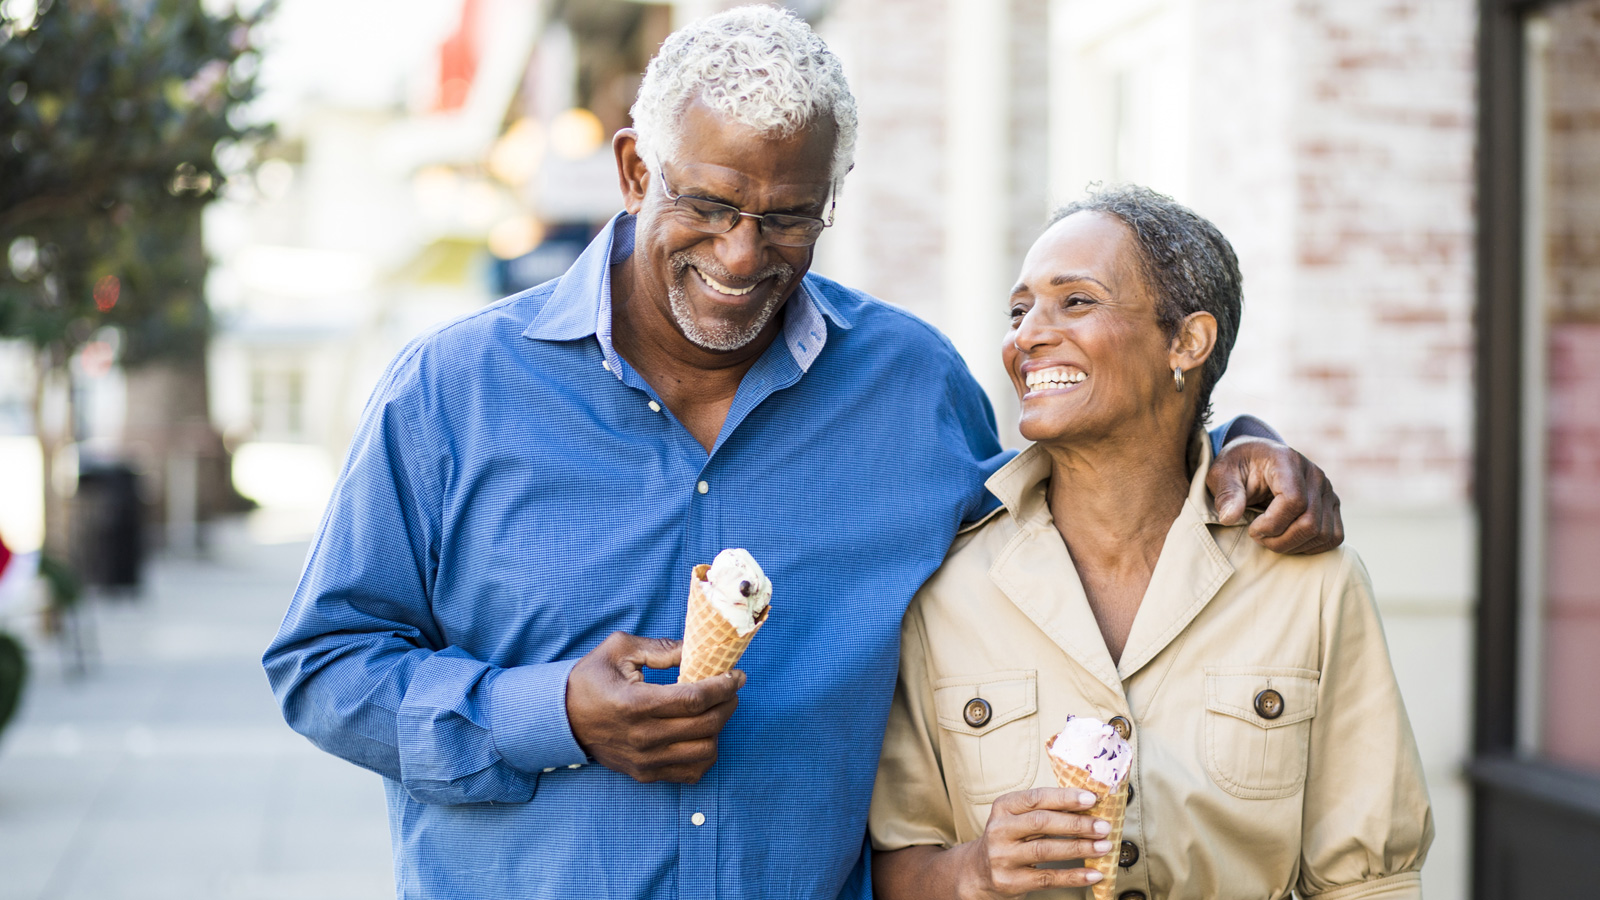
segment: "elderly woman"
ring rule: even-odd
[[[1102,876],[1068,861],[1117,853],[1120,900],[1207,898],[1419,898],[1419,871],[1432,836],[1431,814],[1412,733],[1395,682],[1366,571],[1349,549],[1300,557],[1274,554],[1218,520],[1204,484],[1213,452],[1203,432],[1212,389],[1225,369],[1242,311],[1240,277],[1234,251],[1213,225],[1172,200],[1139,187],[1117,187],[1064,208],[1031,249],[1011,298],[1002,358],[1021,400],[1021,432],[1035,444],[988,480],[1004,509],[958,539],[940,570],[917,595],[904,618],[902,663],[870,814],[878,898],[1075,896]],[[1093,796],[1055,787],[1044,744],[1071,714],[1107,719],[1134,747],[1131,793],[1121,846],[1106,841],[1107,823],[1077,814]]]

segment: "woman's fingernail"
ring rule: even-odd
[[[1090,870],[1085,876],[1085,881],[1091,884],[1101,881],[1104,877],[1102,873],[1092,870]]]
[[[1101,854],[1109,852],[1112,846],[1111,842],[1106,840],[1094,842],[1093,848],[1096,852]]]
[[[1084,806],[1092,806],[1095,802],[1097,798],[1096,795],[1090,792],[1080,792],[1079,802]]]
[[[1110,823],[1103,820],[1097,820],[1094,825],[1095,832],[1099,834],[1109,834],[1111,830]]]

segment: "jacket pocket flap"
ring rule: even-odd
[[[1312,719],[1316,714],[1320,673],[1314,670],[1282,667],[1205,667],[1207,710],[1234,717],[1262,728],[1279,728]],[[1274,717],[1265,716],[1258,709],[1258,698],[1269,690],[1277,693],[1277,703],[1266,702],[1260,705],[1269,713],[1275,708],[1281,711]]]
[[[951,732],[970,735],[983,735],[1003,725],[1033,714],[1037,711],[1037,675],[1032,669],[988,673],[984,675],[941,679],[934,684],[934,700],[938,723]],[[988,719],[975,727],[967,723],[967,706],[976,698],[988,703]]]

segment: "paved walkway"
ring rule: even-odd
[[[386,816],[380,778],[318,751],[284,726],[257,661],[282,615],[303,559],[304,543],[259,545],[238,525],[222,527],[209,560],[158,559],[151,564],[143,597],[135,601],[98,601],[87,615],[100,657],[86,675],[73,677],[57,647],[32,638],[31,679],[20,716],[0,738],[0,900],[276,900],[357,900],[393,897]]]

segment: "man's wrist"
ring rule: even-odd
[[[491,712],[490,724],[496,750],[511,767],[530,773],[548,772],[560,768],[576,768],[590,761],[573,735],[567,716],[565,699],[567,678],[577,660],[505,668],[495,674],[489,688]]]

